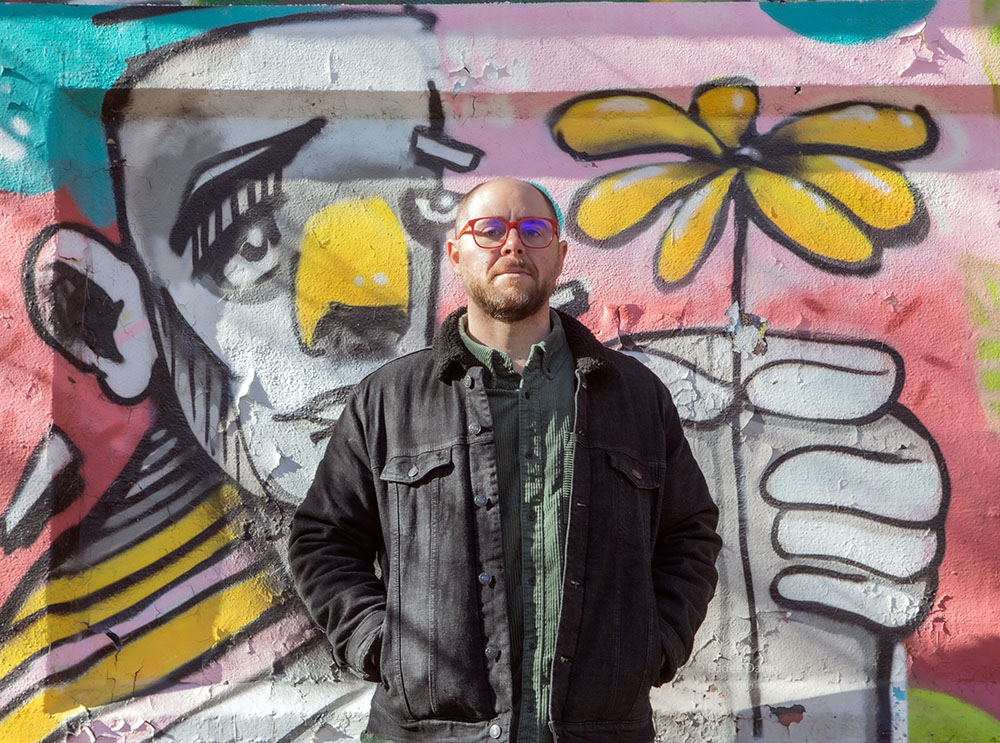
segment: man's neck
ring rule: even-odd
[[[550,311],[547,304],[533,315],[523,320],[511,323],[496,319],[484,313],[481,309],[470,302],[467,317],[467,332],[472,339],[484,345],[506,354],[510,359],[515,372],[521,374],[527,362],[531,347],[545,338],[551,331]]]

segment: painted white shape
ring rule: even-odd
[[[23,144],[17,141],[7,133],[4,129],[0,128],[0,160],[17,161],[23,160],[26,156],[26,150]]]
[[[859,104],[860,105],[850,106],[842,110],[831,115],[831,119],[839,121],[860,121],[866,123],[873,123],[877,120],[878,114],[874,107],[869,105]]]
[[[895,381],[894,368],[887,367],[873,374],[861,369],[839,368],[816,364],[804,359],[784,361],[762,368],[746,381],[747,398],[757,409],[805,419],[823,419],[850,420],[860,418],[870,414],[890,399]]]
[[[444,161],[452,163],[461,168],[468,168],[473,162],[474,154],[454,148],[430,138],[422,134],[416,134],[415,148],[428,155]]]
[[[786,459],[773,471],[766,483],[767,494],[776,500],[789,504],[814,504],[837,508],[857,509],[881,517],[913,521],[923,521],[933,518],[939,510],[943,492],[940,474],[935,463],[919,461],[887,463],[844,452],[819,450],[802,452]]]
[[[935,533],[927,529],[910,529],[893,526],[849,514],[812,511],[790,511],[780,515],[777,521],[776,539],[779,546],[792,556],[820,556],[853,563],[901,579],[912,578],[929,564],[935,553],[937,542]]]
[[[63,434],[54,428],[39,444],[34,466],[18,493],[7,509],[3,516],[7,532],[13,530],[42,495],[47,485],[73,460],[71,446]]]
[[[15,133],[23,137],[28,135],[30,131],[30,126],[24,118],[19,116],[15,116],[10,120],[11,126]]]
[[[896,643],[893,650],[892,664],[890,674],[890,699],[892,743],[906,743],[908,739],[908,679],[907,656],[903,643]]]
[[[374,274],[373,279],[374,283],[379,286],[385,286],[388,282],[388,276],[384,273],[379,272],[379,273]]]
[[[777,582],[776,588],[779,595],[787,600],[799,602],[818,603],[836,611],[841,611],[863,617],[887,628],[900,628],[914,620],[920,612],[924,583],[898,584],[873,577],[858,581],[822,574],[795,573],[783,576]]]

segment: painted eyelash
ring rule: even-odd
[[[191,249],[193,262],[196,274],[200,274],[214,263],[211,248],[215,241],[229,229],[232,224],[263,202],[273,198],[281,193],[282,175],[279,169],[263,178],[242,182],[228,198],[223,198],[201,218],[195,228],[189,233],[184,245],[184,250]]]

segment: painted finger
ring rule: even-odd
[[[874,416],[897,398],[902,382],[902,361],[895,352],[876,344],[805,340],[775,335],[767,335],[767,353],[744,360],[743,366],[743,387],[748,401],[759,410],[807,420],[858,420]]]
[[[772,536],[773,546],[780,556],[788,559],[811,558],[835,562],[868,570],[885,578],[901,580],[913,580],[939,559],[939,541],[936,531],[930,528],[906,528],[864,518],[854,514],[795,510],[778,514]]]
[[[776,603],[786,609],[807,611],[824,615],[837,620],[855,623],[877,632],[893,630],[903,634],[913,628],[923,617],[934,591],[926,582],[900,583],[883,578],[852,573],[845,573],[817,568],[800,567],[782,570],[771,584],[771,593]]]

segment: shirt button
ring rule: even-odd
[[[502,734],[502,730],[500,726],[496,724],[494,724],[489,727],[488,732],[489,736],[494,739],[498,739]]]
[[[474,497],[474,502],[476,506],[481,507],[485,507],[489,501],[485,495],[478,495]]]
[[[536,585],[536,578],[534,575],[530,575],[532,576],[529,576],[527,581],[530,586],[532,586]]]
[[[492,576],[487,572],[483,572],[479,574],[478,579],[481,584],[486,585],[490,584],[492,580]]]
[[[531,452],[530,450],[525,452],[525,458],[527,459],[531,459],[533,456],[532,450]]]
[[[488,660],[495,660],[499,658],[500,653],[499,649],[494,646],[487,646],[485,650],[485,654]]]
[[[536,516],[534,511],[528,511],[527,516],[526,515],[527,520],[531,522],[535,521]]]
[[[530,399],[531,396],[529,391],[525,391],[524,393],[524,397],[526,400]]]
[[[476,435],[482,431],[482,427],[477,423],[472,423],[468,425],[468,430],[471,434]]]

